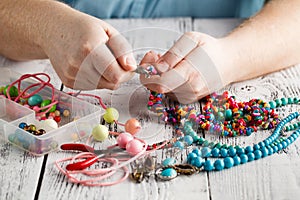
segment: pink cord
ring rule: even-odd
[[[144,144],[142,149],[139,153],[132,157],[128,159],[118,159],[117,156],[119,155],[112,155],[112,157],[104,158],[98,158],[98,162],[104,162],[111,163],[113,165],[107,168],[96,169],[89,169],[73,171],[69,171],[63,168],[58,164],[63,162],[70,161],[70,163],[74,163],[76,160],[80,160],[90,158],[94,158],[95,154],[88,152],[84,152],[80,153],[75,156],[67,158],[61,159],[54,162],[59,171],[67,177],[70,182],[76,183],[88,186],[109,186],[114,185],[120,183],[125,180],[129,176],[129,171],[126,166],[130,163],[146,154],[147,145],[144,140],[138,139]],[[98,182],[114,175],[116,171],[121,169],[125,174],[118,180],[111,182]],[[96,176],[96,178],[90,178],[84,179],[84,175],[89,177]],[[114,147],[117,145],[112,145],[109,149]]]
[[[23,75],[18,79],[9,85],[7,89],[8,92],[6,93],[8,99],[12,100],[12,99],[9,93],[10,90],[13,85],[18,84],[17,86],[18,92],[18,96],[14,98],[14,101],[17,102],[20,98],[24,98],[25,99],[30,97],[36,94],[42,90],[45,86],[49,86],[50,87],[52,91],[51,104],[48,105],[40,108],[36,109],[36,115],[39,116],[43,115],[49,112],[53,105],[57,104],[59,102],[54,99],[54,91],[55,91],[54,87],[50,82],[50,76],[45,73],[37,73],[35,74],[25,74]],[[29,78],[33,78],[39,81],[39,83],[35,83],[29,86],[22,91],[21,90],[21,82],[26,79],[28,79]],[[41,86],[29,94],[26,94],[27,91],[32,88],[37,86]],[[47,81],[45,81],[38,77],[39,76],[45,76],[47,79]],[[38,112],[41,111],[44,110],[43,112]]]

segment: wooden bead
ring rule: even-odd
[[[134,135],[141,130],[141,126],[138,120],[134,118],[130,118],[132,119],[127,120],[125,124],[125,131],[133,135]]]

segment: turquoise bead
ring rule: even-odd
[[[190,163],[191,163],[191,161],[197,157],[199,156],[195,153],[192,152],[188,154],[187,157],[187,162]]]
[[[230,156],[232,157],[236,155],[236,149],[234,147],[230,147],[228,150],[229,157]]]
[[[43,100],[41,96],[38,94],[36,94],[28,98],[28,103],[30,106],[34,106],[39,105],[41,104]]]
[[[281,98],[282,107],[283,106],[284,106],[288,104],[288,99],[286,98]]]
[[[191,162],[192,165],[198,168],[202,167],[202,166],[204,162],[202,158],[201,157],[198,157],[194,158]]]
[[[223,160],[218,159],[218,161],[217,159],[214,163],[214,168],[219,171],[224,169],[225,164],[224,164]]]
[[[248,158],[248,162],[250,162],[254,160],[255,158],[255,157],[254,153],[250,152],[247,154]]]
[[[247,162],[248,162],[248,156],[246,154],[242,154],[240,155],[241,163],[242,164],[243,164]]]
[[[224,164],[225,168],[229,168],[233,167],[234,163],[234,159],[231,157],[227,157],[225,158],[224,159]]]
[[[194,149],[193,149],[192,153],[194,153],[198,156],[201,156],[201,152],[200,149],[196,148]]]
[[[184,149],[184,145],[183,142],[179,141],[176,141],[173,145],[173,147],[176,147],[180,149]]]
[[[232,118],[232,110],[231,109],[227,109],[225,112],[225,119],[227,120],[231,120]]]
[[[193,139],[192,136],[188,135],[186,135],[185,137],[184,135],[183,141],[184,139],[184,143],[185,141],[187,145],[191,145],[193,143]]]
[[[211,155],[211,151],[210,148],[206,147],[204,147],[201,149],[201,153],[202,157],[205,157],[203,158],[208,157]]]
[[[280,99],[276,99],[275,101],[276,103],[276,107],[280,107],[282,104],[281,100]]]
[[[167,159],[163,160],[162,164],[164,167],[174,165],[176,162],[177,161],[173,158],[165,158]]]
[[[270,101],[269,104],[271,109],[274,109],[276,107],[276,103],[274,101]]]
[[[228,150],[224,148],[221,148],[220,153],[221,157],[227,157],[228,153]]]
[[[173,177],[177,176],[177,173],[175,169],[171,168],[166,168],[168,169],[164,169],[161,173],[161,176],[168,177]]]
[[[252,146],[248,146],[245,148],[245,152],[248,153],[253,152],[253,150]]]
[[[214,157],[218,157],[220,152],[221,151],[217,148],[213,148],[211,152],[212,156]]]
[[[210,160],[206,160],[203,165],[205,171],[212,171],[214,168],[214,166],[212,165]]]
[[[300,100],[296,97],[294,97],[293,101],[296,105],[299,101]]]
[[[236,155],[236,156],[233,157],[234,163],[235,166],[240,164],[241,162],[241,158],[240,157]]]
[[[254,152],[255,160],[257,160],[261,158],[262,156],[262,152],[259,150],[255,150]]]
[[[237,154],[240,155],[245,153],[245,152],[244,148],[240,147],[238,148],[237,149]]]
[[[265,157],[269,155],[269,152],[267,148],[266,147],[262,147],[261,149],[262,155],[262,157]]]
[[[254,151],[260,149],[259,145],[258,144],[254,144],[253,147],[253,149]]]

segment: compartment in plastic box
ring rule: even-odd
[[[80,140],[89,136],[92,130],[100,121],[101,116],[104,114],[104,110],[100,106],[96,106],[85,101],[69,95],[56,89],[54,93],[55,99],[59,101],[58,105],[61,110],[67,109],[71,112],[69,117],[62,117],[62,119],[57,130],[47,126],[36,120],[34,111],[4,97],[0,98],[0,133],[2,137],[18,147],[36,155],[43,155],[55,150],[63,143]],[[1,69],[0,78],[0,86],[4,86],[10,84],[21,76],[21,75],[14,72],[8,69]],[[22,122],[29,124],[33,124],[40,128],[44,129],[47,131],[44,135],[38,136],[32,134],[18,127],[18,126]],[[46,87],[38,93],[44,99],[51,99],[52,91],[50,87]],[[29,80],[22,83],[21,88],[26,87],[34,82]],[[35,90],[36,88],[31,89]]]

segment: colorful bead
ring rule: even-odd
[[[28,103],[30,106],[34,106],[39,105],[41,104],[43,100],[41,96],[38,94],[36,94],[28,98]]]
[[[17,87],[13,86],[11,86],[10,89],[9,93],[10,97],[16,97],[20,94],[18,94],[18,90]],[[7,90],[9,86],[8,84],[4,89],[3,92],[4,95],[7,96]]]
[[[104,120],[108,123],[113,123],[113,122],[118,120],[119,116],[119,112],[114,108],[110,107],[111,108],[107,108],[105,114],[103,116]]]
[[[128,142],[132,140],[133,138],[134,137],[130,134],[125,132],[123,133],[121,133],[117,138],[117,143],[119,147],[125,149]]]
[[[126,147],[126,151],[131,155],[135,156],[136,155],[142,151],[144,147],[144,144],[140,141],[137,139],[132,139],[134,140],[130,140],[127,144]]]
[[[133,135],[134,135],[140,131],[141,130],[141,126],[139,121],[137,119],[133,118],[132,118],[128,120],[127,120],[125,124],[125,131],[132,134]]]
[[[92,134],[93,138],[97,141],[103,141],[108,137],[109,133],[108,128],[106,126],[102,125],[98,124],[100,125],[95,126],[92,130]]]

